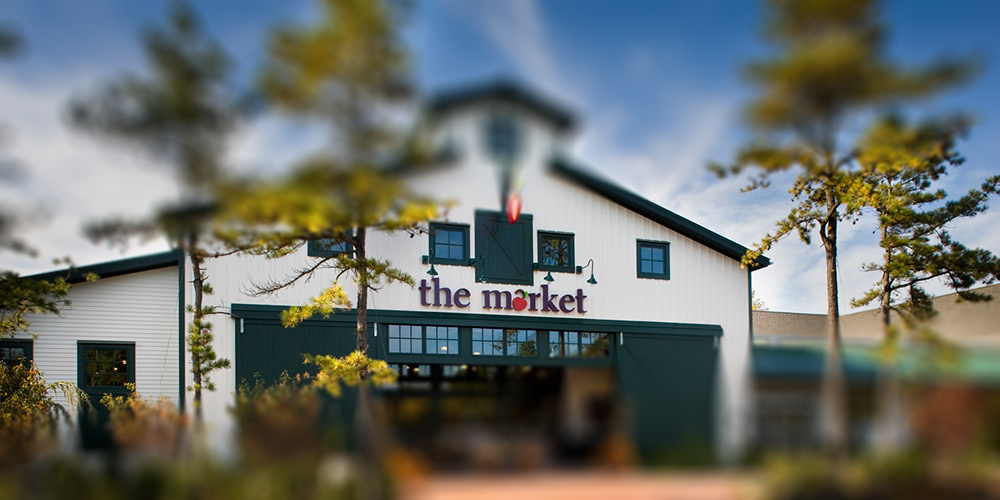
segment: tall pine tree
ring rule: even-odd
[[[223,49],[203,32],[193,10],[181,1],[171,4],[167,26],[148,29],[142,37],[148,67],[145,75],[125,74],[94,92],[77,97],[70,105],[72,123],[84,131],[127,148],[139,150],[172,169],[183,188],[183,198],[178,205],[162,211],[151,219],[138,221],[115,219],[91,225],[87,234],[93,238],[117,241],[140,234],[163,234],[173,239],[186,255],[192,270],[193,302],[188,311],[192,318],[186,337],[187,349],[191,356],[193,403],[196,423],[202,421],[202,392],[214,390],[209,373],[229,366],[229,359],[219,359],[213,348],[212,324],[207,318],[215,312],[213,307],[204,305],[204,296],[212,291],[203,267],[205,259],[212,255],[202,240],[211,225],[207,218],[213,211],[203,208],[213,201],[213,195],[223,175],[223,155],[228,137],[238,123],[239,107],[229,81],[231,64]]]
[[[785,218],[749,252],[744,262],[750,266],[754,259],[788,234],[796,233],[804,243],[810,243],[815,230],[825,253],[828,328],[826,361],[822,386],[821,438],[831,457],[843,457],[847,446],[847,413],[841,352],[838,277],[838,223],[858,213],[860,206],[847,194],[858,181],[852,148],[845,146],[845,130],[884,106],[929,96],[967,77],[974,68],[966,61],[947,60],[916,68],[903,68],[884,55],[884,35],[875,0],[767,0],[766,39],[778,50],[770,57],[750,63],[746,75],[759,92],[747,108],[747,123],[759,136],[739,151],[733,165],[710,167],[719,173],[736,173],[755,167],[760,174],[747,189],[766,187],[772,174],[797,168],[799,172],[790,189],[794,205]]]

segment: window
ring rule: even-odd
[[[9,366],[13,366],[20,363],[27,363],[32,361],[32,342],[29,340],[0,340],[0,362]]]
[[[458,342],[458,327],[444,327],[426,326],[426,337],[425,341],[427,354],[451,354],[456,355],[459,353]]]
[[[388,325],[389,336],[389,344],[388,353],[397,354],[459,355],[458,343],[458,327],[450,327],[410,325]]]
[[[517,159],[522,149],[522,137],[521,130],[515,118],[509,113],[496,112],[489,115],[485,124],[484,133],[485,150],[494,160],[503,165],[512,165]]]
[[[317,257],[334,257],[342,254],[351,255],[354,250],[353,246],[346,242],[330,238],[324,238],[322,239],[310,240],[307,245],[307,252],[308,256]]]
[[[126,383],[130,383],[128,359],[128,350],[124,348],[110,347],[99,347],[87,348],[85,356],[86,367],[85,387],[124,387]]]
[[[413,353],[418,354],[423,352],[422,345],[422,327],[410,325],[389,325],[389,353]]]
[[[469,265],[469,225],[458,224],[431,223],[429,228],[430,236],[430,245],[429,254],[431,263],[442,264]]]
[[[610,354],[610,334],[604,333],[567,331],[549,331],[549,357],[572,357],[595,358],[607,358]]]
[[[477,328],[472,328],[472,354],[476,356],[480,355],[491,356],[512,356],[531,357],[537,355],[537,344],[536,331],[532,330]]]
[[[78,358],[79,386],[88,393],[101,394],[108,392],[117,394],[116,391],[104,390],[108,388],[120,388],[124,390],[126,383],[135,383],[135,344],[115,343],[102,343],[80,342],[78,346]]]
[[[669,243],[665,242],[656,242],[639,240],[637,243],[637,276],[641,278],[663,279],[665,280],[669,279]]]
[[[539,231],[537,241],[539,269],[547,271],[570,272],[575,272],[574,247],[574,235],[571,233],[565,233],[547,232]]]

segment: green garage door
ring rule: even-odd
[[[237,324],[236,357],[235,363],[237,384],[253,384],[258,376],[266,385],[275,382],[285,370],[292,376],[308,371],[315,374],[315,365],[303,365],[303,354],[324,354],[343,356],[353,351],[356,345],[354,315],[345,313],[332,316],[329,321],[308,321],[295,328],[284,328],[278,319],[242,319],[242,326]]]
[[[714,337],[625,334],[623,343],[616,348],[618,383],[627,414],[630,418],[633,440],[644,458],[654,460],[701,461],[712,457],[715,420],[714,411],[716,350]]]

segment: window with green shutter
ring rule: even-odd
[[[533,238],[532,215],[523,213],[513,225],[509,224],[505,212],[476,211],[475,240],[476,274],[477,280],[493,283],[533,285]]]

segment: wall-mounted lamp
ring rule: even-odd
[[[438,274],[434,267],[434,263],[430,261],[429,256],[425,255],[423,256],[422,257],[422,264],[426,264],[430,263],[430,268],[427,272],[427,274],[433,276],[437,276]]]
[[[476,280],[478,282],[488,282],[487,276],[485,270],[485,258],[482,254],[476,259],[472,259],[472,262],[475,266],[480,268],[480,273]]]
[[[550,270],[543,279],[548,282],[550,282],[550,283],[554,281],[554,277],[552,275]]]
[[[576,266],[576,274],[582,274],[583,270],[589,267],[591,270],[591,275],[587,282],[588,284],[596,285],[597,281],[594,276],[594,260],[589,258],[588,264],[584,266]]]

